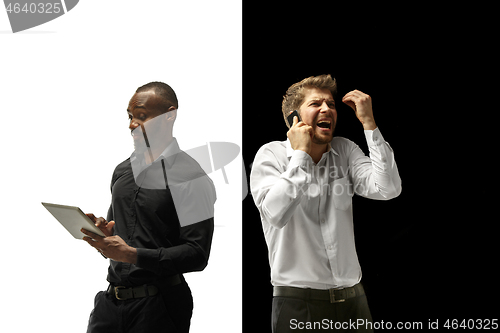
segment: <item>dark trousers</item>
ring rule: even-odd
[[[87,333],[154,333],[158,332],[173,333],[189,333],[190,321],[192,315],[193,303],[191,292],[186,282],[183,281],[181,284],[170,287],[162,288],[158,294],[152,296],[122,301],[116,299],[113,295],[109,295],[106,291],[102,291],[97,294],[95,298],[94,310],[91,313],[87,329]]]
[[[373,332],[372,326],[372,319],[365,294],[347,299],[343,302],[336,303],[320,300],[309,300],[287,297],[274,297],[272,307],[272,333],[282,333],[302,331],[309,332],[329,332],[333,331],[358,332]],[[354,325],[363,323],[365,325]]]

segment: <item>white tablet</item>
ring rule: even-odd
[[[42,204],[76,239],[82,239],[85,235],[79,230],[83,229],[90,231],[102,236],[105,236],[101,230],[97,227],[95,225],[90,218],[85,215],[78,207],[69,206],[46,203],[42,202]]]

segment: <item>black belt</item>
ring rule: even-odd
[[[137,298],[141,298],[151,296],[158,294],[159,290],[155,285],[147,285],[147,284],[135,287],[114,286],[110,284],[107,290],[107,293],[114,296],[117,300],[125,300]],[[169,277],[161,283],[167,286],[174,286],[181,283],[180,277],[178,274]]]
[[[302,288],[282,286],[277,286],[273,288],[273,296],[289,297],[293,298],[297,298],[307,300],[317,300],[328,301],[331,303],[343,302],[347,299],[358,296],[361,296],[365,294],[364,290],[361,284],[359,283],[355,285],[356,286],[340,289],[330,289],[322,290],[306,288]]]

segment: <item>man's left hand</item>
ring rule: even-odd
[[[81,232],[88,236],[82,238],[88,243],[88,244],[95,248],[104,255],[108,258],[112,259],[116,261],[125,262],[135,264],[137,261],[137,250],[125,243],[125,241],[119,236],[112,236],[104,237],[84,229],[81,229]]]
[[[352,108],[355,112],[358,119],[362,124],[365,130],[373,130],[377,127],[374,120],[372,106],[371,97],[368,95],[358,90],[353,90],[345,95],[341,101],[346,104]]]

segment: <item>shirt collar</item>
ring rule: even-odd
[[[156,162],[162,159],[164,159],[168,166],[168,168],[172,166],[175,160],[176,155],[180,152],[180,150],[179,146],[175,137],[172,140],[162,153],[158,157],[154,162]]]
[[[175,137],[172,140],[164,150],[157,158],[153,163],[153,164],[161,160],[165,160],[166,163],[169,169],[173,164],[177,155],[180,151],[179,146]],[[138,157],[134,152],[131,157],[130,161],[138,168],[141,170],[143,170],[152,164],[146,165],[143,157]]]
[[[285,143],[285,144],[287,151],[287,157],[291,158],[292,155],[294,151],[291,146],[289,139],[287,139]],[[338,156],[339,155],[333,148],[330,141],[330,143],[328,143],[328,146],[327,151],[332,153]]]

